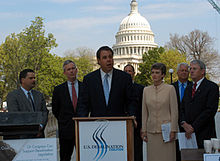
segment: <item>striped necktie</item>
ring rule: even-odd
[[[192,93],[192,99],[194,97],[196,90],[197,83],[195,82],[193,86]]]
[[[28,94],[28,100],[30,101],[33,111],[35,111],[35,107],[33,99],[32,99],[30,91],[26,94]]]
[[[77,100],[76,89],[75,91],[74,83],[72,83],[72,101],[74,109],[74,112],[76,112]]]

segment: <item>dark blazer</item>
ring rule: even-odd
[[[178,119],[179,117],[178,122],[180,130],[180,132],[183,132],[185,130],[181,127],[180,116],[180,104],[181,106],[180,97],[180,93],[179,88],[178,81],[175,82],[171,84],[175,87],[175,88],[177,96],[178,108],[178,113],[179,113],[178,117],[179,115]],[[187,81],[187,86],[192,86],[192,82],[191,81]]]
[[[63,82],[65,83],[59,85],[54,88],[52,100],[52,111],[54,115],[57,119],[58,121],[59,137],[61,138],[70,139],[74,139],[75,130],[74,121],[71,119],[76,116],[76,112],[74,112],[74,110],[70,96],[67,82]],[[79,100],[82,82],[78,81],[79,88],[78,95],[78,100]],[[77,102],[78,105],[78,101]]]
[[[144,86],[136,83],[134,81],[133,86],[134,93],[133,94],[135,95],[137,102],[137,107],[135,113],[136,113],[135,117],[136,116],[137,125],[137,129],[141,129],[142,125],[142,102],[143,92]]]
[[[79,116],[86,117],[88,116],[89,112],[91,112],[90,116],[94,117],[109,116],[119,116],[134,115],[135,113],[135,109],[136,103],[134,97],[133,99],[132,90],[132,83],[131,76],[128,74],[120,70],[116,69],[113,68],[113,72],[110,92],[108,106],[106,106],[103,88],[101,77],[100,69],[90,73],[84,77],[83,84],[83,88],[82,95],[79,102],[80,104],[78,109],[77,110]]]
[[[143,92],[144,86],[136,83],[134,81],[133,86],[133,92],[134,96],[137,101],[137,105],[135,111],[136,115],[135,113],[137,124],[137,128],[134,128],[134,161],[143,161],[143,141],[141,137],[140,131],[142,127],[142,102]]]
[[[216,136],[215,123],[214,117],[216,113],[218,108],[219,94],[219,88],[217,84],[204,78],[197,90],[193,98],[192,97],[192,86],[187,86],[181,105],[181,112],[180,119],[181,121],[185,121],[189,124],[191,124],[194,129],[196,135],[198,147],[203,149],[203,140],[204,140],[217,137]]]
[[[7,106],[8,112],[34,112],[30,102],[21,88],[17,89],[12,91],[13,92],[8,93],[7,98]],[[45,127],[47,123],[48,119],[48,111],[46,107],[46,103],[43,95],[41,92],[34,90],[32,90],[33,99],[34,99],[35,112],[42,112],[42,120],[41,124]]]

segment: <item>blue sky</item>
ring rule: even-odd
[[[44,18],[45,31],[54,35],[59,46],[51,52],[60,56],[64,56],[64,51],[73,50],[79,47],[85,47],[94,49],[95,52],[100,46],[105,45],[112,46],[115,42],[115,35],[119,28],[120,23],[124,17],[128,15],[130,11],[130,4],[131,0],[6,0],[8,1],[0,0],[0,43],[4,42],[5,38],[12,33],[19,33],[26,27],[30,25],[32,20],[39,16]],[[169,41],[169,34],[173,34],[176,33],[180,35],[187,34],[196,29],[208,32],[210,36],[216,39],[216,42],[213,47],[220,52],[220,15],[212,7],[207,0],[137,0],[139,9],[139,13],[147,19],[151,26],[151,28],[155,35],[155,42],[160,46],[162,46]],[[220,0],[215,0],[215,1],[220,7]]]

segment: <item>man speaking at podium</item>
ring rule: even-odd
[[[99,66],[100,64],[100,69],[94,71],[88,74],[84,77],[82,95],[79,100],[79,107],[77,110],[77,114],[81,117],[88,117],[90,112],[90,117],[99,117],[124,116],[128,116],[126,115],[132,116],[135,114],[135,110],[136,102],[133,98],[132,93],[132,80],[130,75],[123,71],[113,68],[114,61],[113,60],[113,51],[109,46],[104,46],[99,48],[96,54],[97,59]]]
[[[8,112],[42,112],[42,117],[43,115],[42,121],[39,127],[39,131],[37,135],[31,135],[33,134],[27,135],[22,135],[21,134],[20,139],[31,138],[41,138],[45,137],[44,135],[44,131],[46,124],[48,120],[48,111],[46,107],[46,103],[42,93],[33,89],[35,86],[35,73],[33,70],[29,69],[24,69],[24,70],[20,72],[19,79],[21,86],[21,87],[15,90],[14,90],[7,95],[7,106]]]

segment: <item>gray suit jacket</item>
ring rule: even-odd
[[[8,93],[7,98],[7,106],[8,112],[34,112],[30,102],[27,98],[22,89],[20,88],[18,89],[11,91],[13,92]],[[43,95],[41,92],[34,90],[32,90],[32,93],[34,101],[35,108],[35,112],[42,112],[42,122],[41,124],[45,127],[48,120],[48,111],[46,107],[46,103]]]

